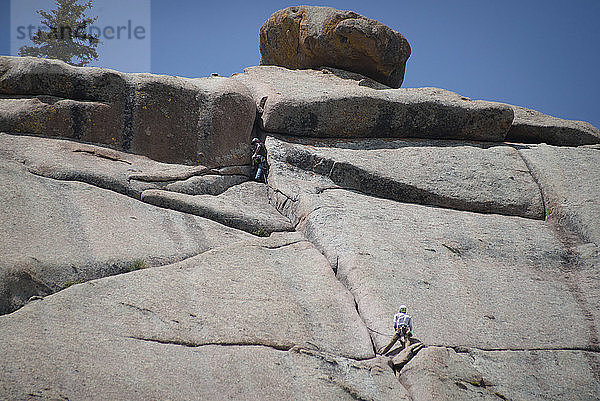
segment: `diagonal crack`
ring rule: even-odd
[[[363,317],[360,313],[357,301],[355,295],[350,291],[346,285],[337,278],[337,271],[339,263],[339,258],[336,263],[336,267],[332,266],[324,252],[317,245],[313,243],[309,239],[304,236],[308,242],[312,243],[313,246],[321,253],[331,268],[335,278],[340,282],[352,297],[354,301],[355,306],[357,313],[365,327],[368,329],[368,327]],[[370,334],[369,337],[375,355],[377,355],[377,351],[376,346]],[[326,208],[326,206],[320,206],[311,211],[310,213],[301,219],[301,221],[306,219],[310,214],[322,208]],[[287,216],[278,208],[276,204],[273,204],[274,208],[281,214],[291,220],[293,220],[288,216]],[[294,203],[298,201],[295,200],[278,191],[290,201]],[[300,224],[299,220],[295,228]],[[273,188],[274,192],[278,190]],[[271,198],[268,199],[271,201]],[[332,208],[336,207],[329,207]]]
[[[474,200],[470,200],[443,194],[411,183],[397,181],[391,178],[371,172],[349,162],[337,161],[329,157],[308,153],[307,159],[294,160],[284,156],[285,162],[301,170],[308,171],[327,177],[340,187],[332,189],[342,189],[355,191],[373,197],[406,203],[484,214],[497,214],[537,220],[544,219],[545,209],[543,198],[541,200],[543,211],[538,214],[522,209],[523,205],[515,204],[504,205],[493,200],[487,202]],[[531,173],[531,169],[527,165],[528,171],[539,188],[539,185]]]

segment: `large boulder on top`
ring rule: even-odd
[[[128,74],[101,68],[75,67],[58,60],[50,60],[28,57],[14,57],[0,56],[0,131],[60,137],[108,145],[116,149],[144,155],[156,160],[170,163],[201,164],[209,167],[248,164],[250,152],[248,145],[256,113],[254,103],[247,89],[240,83],[227,78],[215,77],[191,79],[148,74]]]
[[[400,87],[403,81],[405,64],[411,53],[410,45],[402,35],[379,22],[350,11],[343,11],[328,7],[298,6],[277,11],[264,23],[260,30],[261,65],[276,65],[294,69],[317,68],[323,66],[330,66],[360,73],[394,88]]]

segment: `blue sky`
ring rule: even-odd
[[[260,59],[258,31],[263,22],[276,10],[297,4],[324,5],[351,10],[380,21],[403,34],[411,44],[412,54],[407,64],[403,87],[435,86],[451,90],[472,98],[499,101],[533,108],[558,117],[588,121],[600,128],[600,77],[600,0],[542,1],[513,0],[495,1],[480,0],[362,1],[199,1],[151,0],[151,72],[191,77],[206,76],[213,72],[227,76],[248,66],[257,65]],[[0,54],[10,54],[7,5],[10,0],[0,0]],[[122,57],[130,57],[131,52],[123,52]]]

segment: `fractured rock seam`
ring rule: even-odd
[[[285,345],[281,345],[265,343],[253,342],[241,342],[237,343],[233,342],[217,342],[197,343],[184,341],[168,340],[163,340],[154,338],[150,338],[133,336],[129,336],[126,338],[143,341],[153,342],[163,344],[172,345],[176,345],[195,348],[198,347],[215,345],[222,346],[261,346],[271,348],[280,351],[289,351],[295,346]]]
[[[466,347],[460,346],[453,346],[441,344],[430,344],[427,346],[434,347],[442,347],[455,350],[455,352],[460,353],[468,352],[469,349],[471,349],[489,352],[517,352],[540,351],[578,351],[594,353],[600,353],[600,347],[542,347],[520,348],[490,348],[470,346]]]
[[[566,272],[565,282],[585,318],[590,335],[589,339],[590,349],[582,349],[585,351],[600,353],[600,341],[594,317],[587,304],[586,299],[576,281],[572,276],[572,272],[577,269],[579,257],[576,247],[576,242],[582,242],[580,236],[575,233],[566,226],[560,225],[558,221],[551,219],[552,226],[555,230],[556,236],[566,250],[566,255],[563,261],[563,265]],[[600,381],[600,364],[593,358],[586,355],[594,376],[599,383]]]
[[[490,207],[489,202],[482,203],[466,201],[456,198],[452,198],[439,194],[408,184],[400,183],[385,177],[377,177],[365,170],[347,163],[313,155],[309,166],[287,160],[290,164],[303,170],[326,176],[335,183],[338,187],[321,188],[321,192],[331,189],[343,189],[358,192],[365,195],[394,201],[468,212],[487,214],[497,214],[539,220],[543,220],[545,216],[545,205],[542,191],[542,207],[544,211],[540,217],[529,215],[516,210],[512,211],[507,208]],[[360,184],[366,179],[378,183],[377,189],[371,190]],[[541,186],[533,175],[527,163],[526,164],[529,174],[541,190]],[[390,187],[395,192],[403,193],[401,197],[396,197],[389,191]],[[348,181],[349,176],[353,178],[355,182]],[[318,167],[324,165],[325,169]],[[520,157],[523,157],[519,152]]]
[[[548,216],[547,214],[547,210],[546,203],[547,202],[543,187],[542,186],[539,180],[533,172],[533,171],[529,162],[517,148],[515,147],[516,150],[522,160],[529,171],[529,173],[534,181],[537,185],[539,189],[542,201],[543,212],[544,218],[543,216],[543,220],[546,220]]]
[[[306,237],[306,240],[312,244],[324,257],[326,259],[336,278],[348,291],[352,295],[357,313],[364,325],[368,329],[366,323],[359,310],[358,304],[355,296],[345,283],[339,280],[337,276],[337,271],[339,263],[339,260],[337,261],[335,269],[332,265],[323,250],[319,248],[316,244],[312,243],[309,238]],[[371,335],[369,335],[373,349],[375,355],[377,355],[377,349],[374,341]],[[273,188],[270,188],[281,194],[289,200],[293,202],[297,202],[291,199],[281,192]],[[277,207],[276,205],[272,205],[281,213],[285,216]],[[311,213],[318,209],[322,208],[320,207],[310,212]],[[299,221],[296,225],[296,230],[299,223]],[[307,214],[306,218],[309,216]],[[288,217],[290,220],[292,219]]]
[[[555,219],[548,215],[546,205],[549,201],[547,196],[541,183],[534,173],[529,162],[519,150],[519,154],[528,168],[534,180],[539,186],[545,210],[546,220],[550,222],[557,239],[565,250],[566,254],[562,262],[563,269],[565,272],[565,281],[570,291],[585,317],[590,334],[590,351],[600,349],[600,340],[595,322],[592,314],[582,293],[582,291],[572,277],[572,272],[577,270],[580,257],[576,247],[589,241],[580,233],[576,232],[567,225],[561,223],[560,219]],[[600,382],[600,367],[596,367],[594,371]]]
[[[122,184],[105,179],[102,177],[71,175],[63,179],[46,175],[29,167],[28,171],[34,175],[59,181],[67,181],[80,182],[100,188],[108,190],[128,196],[134,199],[153,206],[206,218],[229,227],[251,232],[260,227],[247,227],[243,224],[228,224],[228,222],[222,219],[218,220],[207,215],[195,213],[185,208],[174,208],[167,204],[147,201],[139,197],[137,191],[133,190]],[[167,184],[180,181],[176,179],[172,180],[153,180],[147,175],[143,176],[130,176],[128,180],[139,180],[151,183],[155,183],[162,187],[167,185]],[[181,176],[183,180],[196,176],[201,176],[209,174],[215,170],[208,169],[199,173],[193,173],[189,176],[186,174]]]

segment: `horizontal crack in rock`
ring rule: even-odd
[[[121,162],[130,165],[132,165],[132,163],[128,161],[121,159],[117,157],[102,153],[96,150],[76,149],[71,152],[78,153],[84,153],[92,155],[101,158],[113,161]]]
[[[436,347],[440,347],[453,349],[456,352],[461,353],[468,352],[469,349],[471,349],[488,352],[493,352],[504,351],[509,352],[514,351],[518,352],[537,351],[580,351],[589,352],[600,353],[600,347],[521,347],[523,348],[515,347],[499,348],[487,347],[461,346],[439,345],[431,344],[427,346]]]
[[[266,249],[278,249],[296,244],[302,242],[307,242],[307,240],[304,240],[300,239],[302,240],[297,240],[295,241],[282,244],[278,245],[270,246],[267,245],[263,246],[262,247]]]
[[[137,173],[131,174],[128,178],[129,181],[133,180],[145,182],[164,182],[179,181],[183,181],[195,176],[214,175],[221,175],[218,171],[204,167],[195,170],[184,173],[164,174],[156,173],[158,174],[148,173]]]
[[[166,340],[154,338],[150,338],[134,336],[127,336],[127,338],[137,340],[169,345],[176,345],[195,348],[206,346],[259,346],[271,348],[280,351],[289,351],[295,346],[291,345],[286,345],[255,342],[215,342],[197,343],[189,341],[177,340]]]
[[[341,189],[353,191],[373,197],[400,202],[440,208],[486,214],[496,214],[510,216],[516,216],[529,219],[544,220],[545,214],[538,216],[523,212],[508,206],[495,203],[495,201],[487,202],[479,202],[446,196],[413,184],[399,182],[387,177],[379,175],[347,162],[339,162],[325,157],[315,156],[318,160],[307,165],[285,159],[285,162],[301,170],[308,171],[325,176],[334,182],[340,188],[326,188],[322,190],[333,189]],[[395,188],[404,195],[400,199],[382,188]],[[363,184],[367,180],[378,182],[377,189],[371,190]],[[332,164],[328,172],[317,167],[324,162]],[[334,169],[339,166],[338,173],[342,171],[347,175],[334,174]],[[527,165],[529,176],[530,175],[540,188]],[[542,207],[545,211],[543,196],[541,199]],[[494,210],[489,211],[490,205],[495,205]],[[363,180],[356,179],[361,176]],[[352,176],[350,181],[348,175]]]

